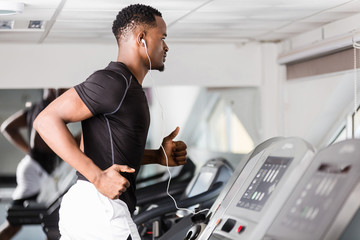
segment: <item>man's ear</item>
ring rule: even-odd
[[[145,42],[144,38],[145,36],[145,32],[140,32],[137,36],[137,38],[136,39],[138,44],[141,45],[145,46],[144,40]]]

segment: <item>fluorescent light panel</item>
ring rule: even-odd
[[[0,15],[12,15],[17,14],[22,12],[24,8],[24,3],[20,2],[4,1],[0,1]]]

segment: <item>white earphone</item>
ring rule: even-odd
[[[144,45],[146,49],[146,41],[143,39],[141,39],[141,41]]]
[[[141,41],[144,45],[146,54],[149,62],[150,68],[151,71],[151,62],[148,52],[146,42],[144,39],[141,39]]]

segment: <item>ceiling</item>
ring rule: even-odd
[[[152,1],[148,0],[139,2],[150,5],[160,10],[168,26],[168,40],[181,42],[198,41],[232,41],[237,42],[260,41],[279,41],[319,27],[328,23],[360,13],[360,0],[160,0]],[[111,30],[112,22],[119,10],[127,5],[138,2],[127,0],[23,0],[25,8],[21,14],[9,16],[0,16],[0,21],[13,21],[13,29],[0,29],[0,43],[94,43],[113,43],[114,39]],[[29,20],[43,21],[43,26],[39,29],[28,29]]]

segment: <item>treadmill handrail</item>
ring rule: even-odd
[[[165,171],[163,172],[149,176],[149,177],[140,178],[136,180],[136,184],[138,184],[148,181],[158,179],[163,177],[166,173]]]
[[[185,208],[190,207],[199,203],[204,202],[210,199],[215,198],[217,197],[221,190],[224,184],[223,182],[217,182],[208,190],[202,193],[189,198],[184,199],[179,201],[177,204],[179,208]],[[175,204],[169,204],[169,202],[167,202],[158,206],[158,207],[142,213],[138,215],[133,218],[135,224],[139,225],[140,224],[148,221],[156,217],[170,212],[174,212],[177,210],[175,206]],[[171,203],[173,203],[172,200]]]
[[[154,190],[151,189],[147,192],[142,192],[139,198],[137,195],[137,205],[139,206],[143,206],[144,204],[148,204],[152,202],[158,201],[162,199],[167,196],[166,189],[168,183],[166,182],[167,183],[158,184],[159,188],[159,189],[163,189],[163,191],[154,195]],[[172,184],[169,189],[169,193],[176,198],[176,196],[183,194],[184,190],[188,184],[188,182],[175,182],[177,183],[172,183]]]

